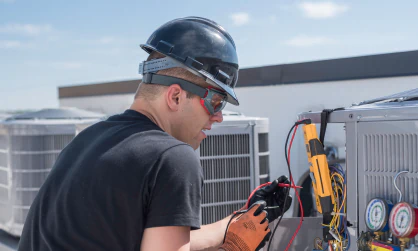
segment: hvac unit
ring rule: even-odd
[[[406,92],[362,102],[349,108],[331,113],[329,117],[329,123],[342,123],[345,129],[346,147],[347,204],[347,214],[348,222],[352,225],[349,229],[351,240],[349,251],[359,250],[356,241],[361,237],[361,233],[368,231],[366,224],[369,215],[365,213],[368,203],[375,198],[389,200],[394,204],[398,202],[399,194],[394,185],[394,178],[398,173],[397,184],[403,195],[401,200],[418,206],[418,88]],[[321,112],[300,113],[299,119],[310,118],[313,123],[321,124]],[[401,216],[396,224],[404,225],[408,223],[408,217]],[[382,236],[382,241],[387,241],[390,234],[387,230]],[[410,241],[417,243],[417,236]],[[411,218],[409,223],[415,223],[415,219]],[[306,240],[308,246],[313,240]],[[398,240],[394,237],[394,243],[398,244]],[[373,217],[382,217],[378,213]],[[402,170],[407,172],[401,174]]]
[[[11,114],[5,113],[1,113],[0,111],[0,121],[3,121],[12,116]]]
[[[0,228],[15,236],[20,236],[30,206],[47,176],[60,152],[75,136],[75,124],[89,122],[90,124],[102,117],[104,115],[76,109],[67,108],[65,109],[47,109],[35,112],[27,113],[8,118],[7,120],[0,122]]]
[[[199,148],[196,152],[200,157],[201,165],[203,169],[204,177],[204,187],[202,193],[202,205],[201,220],[202,224],[209,224],[224,218],[243,206],[252,190],[260,184],[270,181],[269,172],[268,118],[256,118],[246,117],[238,113],[233,112],[223,111],[224,120],[221,124],[215,123],[210,131],[206,131],[207,137],[201,144]],[[76,126],[77,134],[92,124],[86,123],[81,123]]]
[[[270,180],[269,173],[269,155],[268,134],[269,130],[267,118],[255,118],[243,116],[237,113],[229,112],[224,112],[224,122],[219,124],[215,123],[210,131],[206,131],[207,137],[201,144],[197,152],[199,154],[204,176],[204,184],[202,198],[202,209],[201,220],[202,224],[209,224],[222,219],[239,209],[243,206],[252,190],[260,184],[264,183]]]

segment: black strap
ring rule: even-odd
[[[206,89],[190,82],[179,78],[168,76],[150,73],[147,73],[143,75],[142,81],[143,83],[152,84],[156,84],[168,86],[175,84],[179,84],[182,89],[190,92],[201,97],[202,98],[204,97],[206,93]]]
[[[324,148],[324,139],[327,126],[328,120],[330,113],[331,113],[338,110],[344,110],[344,108],[340,107],[342,108],[328,109],[324,109],[321,114],[321,119],[320,134],[320,138],[319,138],[322,145]]]

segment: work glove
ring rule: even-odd
[[[268,210],[268,218],[269,222],[272,222],[279,217],[285,213],[289,208],[292,202],[292,196],[289,195],[287,196],[286,205],[284,205],[285,200],[288,193],[289,187],[279,187],[278,185],[279,183],[290,184],[289,179],[284,175],[273,181],[270,185],[260,188],[249,198],[249,206],[253,205],[256,201],[262,200],[266,202],[268,207],[273,207]]]
[[[267,216],[267,212],[263,210],[266,206],[266,202],[262,201],[258,201],[251,206],[248,211],[244,213],[239,215],[232,219],[226,232],[224,243],[222,245],[218,250],[233,251],[256,251],[262,248],[269,239],[271,234],[268,224]]]

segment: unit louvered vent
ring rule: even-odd
[[[57,158],[62,149],[74,138],[74,135],[58,135],[18,135],[10,137],[10,155],[12,166],[11,180],[13,185],[15,188],[15,195],[13,207],[13,211],[15,224],[23,225],[31,204],[37,193],[47,177]],[[1,198],[1,201],[7,200],[7,198]],[[0,190],[5,188],[0,188]]]
[[[263,184],[270,181],[269,172],[269,148],[268,133],[261,133],[259,134],[258,135],[258,146],[259,162],[259,166],[260,184]]]
[[[202,224],[208,224],[221,219],[227,216],[244,205],[246,199],[251,191],[251,169],[252,167],[250,153],[250,134],[228,134],[226,135],[209,135],[202,143],[200,147],[201,164],[203,169],[205,179],[202,197]]]
[[[400,175],[397,180],[397,184],[399,188],[403,193],[403,200],[418,205],[418,135],[413,133],[404,134],[400,133],[383,133],[381,134],[364,134],[360,140],[361,147],[359,149],[359,183],[359,200],[360,204],[359,209],[360,213],[364,212],[365,206],[369,200],[378,197],[391,200],[394,204],[398,202],[399,194],[394,186],[394,176],[401,171],[408,171],[407,175]]]
[[[202,142],[200,150],[200,157],[207,156],[221,156],[249,154],[250,153],[250,149],[249,134],[232,134],[230,135],[210,135]]]
[[[45,151],[62,150],[74,137],[74,135],[37,135],[35,136],[13,136],[11,139],[11,146],[13,151]]]
[[[365,155],[366,160],[365,171],[375,172],[376,171],[382,172],[397,172],[405,170],[416,173],[418,170],[417,160],[418,142],[416,134],[380,134],[378,135],[364,135],[365,148],[367,152]]]
[[[203,170],[205,180],[202,195],[202,224],[209,224],[224,218],[243,206],[252,190],[261,182],[267,182],[269,178],[269,163],[268,140],[268,133],[262,132],[258,133],[250,127],[241,127],[240,126],[223,128],[212,134],[207,136],[200,146],[200,159]]]

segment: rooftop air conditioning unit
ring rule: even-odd
[[[393,204],[397,203],[400,196],[394,185],[394,177],[404,171],[408,172],[397,177],[397,185],[403,194],[402,201],[417,205],[418,201],[418,89],[408,91],[372,100],[365,101],[351,107],[331,113],[329,117],[329,123],[339,123],[344,124],[346,144],[346,166],[347,186],[347,218],[350,226],[348,228],[351,239],[350,251],[359,250],[356,240],[362,239],[361,233],[368,231],[366,224],[367,216],[365,211],[369,201],[376,198],[390,200]],[[300,114],[299,119],[309,118],[315,123],[321,123],[321,112],[308,112]],[[382,237],[382,241],[387,241],[390,233],[386,231]],[[418,237],[410,239],[412,243],[418,243]],[[382,213],[379,219],[386,218]],[[402,225],[403,216],[402,216],[399,224]],[[311,243],[310,239],[305,243]],[[393,242],[397,243],[396,237]]]
[[[11,114],[5,113],[1,113],[0,111],[0,121],[3,121],[12,116]]]
[[[197,152],[199,154],[204,176],[204,185],[202,197],[202,207],[201,220],[202,224],[209,224],[222,219],[239,209],[244,205],[251,191],[259,185],[270,180],[269,173],[269,143],[268,139],[269,127],[267,118],[262,118],[246,117],[238,113],[228,112],[224,112],[224,121],[219,124],[214,124],[210,131],[206,131],[207,137],[201,144]]]
[[[260,118],[246,117],[238,113],[233,112],[223,111],[224,121],[219,124],[214,124],[210,131],[206,131],[207,137],[202,143],[196,153],[200,158],[205,180],[202,197],[202,207],[201,220],[202,224],[209,224],[224,218],[243,206],[252,190],[260,184],[264,183],[270,180],[269,175],[269,147],[268,134],[269,130],[267,118]],[[76,125],[77,134],[91,125],[89,123]]]
[[[27,113],[11,117],[4,121],[0,121],[0,228],[13,235],[20,236],[30,206],[50,171],[57,157],[61,151],[75,136],[75,124],[88,122],[91,124],[105,115],[103,115],[77,109],[67,108],[65,109],[47,109],[35,112]]]

